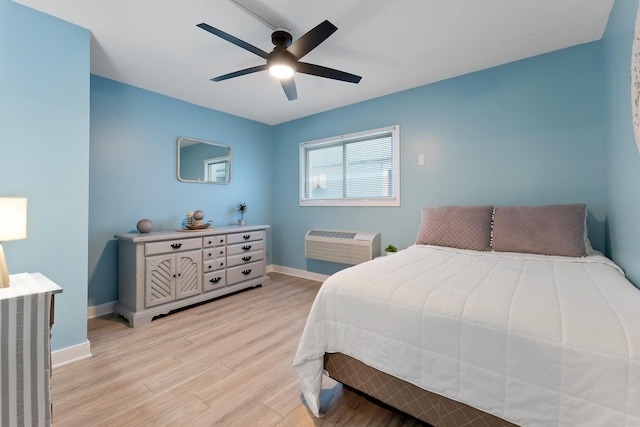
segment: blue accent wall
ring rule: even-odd
[[[86,342],[86,308],[117,300],[117,246],[113,233],[133,231],[139,218],[151,218],[155,229],[177,229],[188,210],[202,209],[217,226],[236,222],[235,203],[248,202],[248,223],[271,224],[267,263],[329,275],[345,266],[304,259],[304,235],[309,228],[335,228],[382,232],[382,246],[391,243],[402,248],[414,243],[422,207],[455,204],[535,204],[585,202],[590,206],[589,231],[595,249],[606,250],[636,284],[640,282],[640,201],[636,195],[640,179],[640,155],[635,145],[630,116],[629,74],[631,47],[637,0],[616,0],[603,40],[563,50],[333,110],[272,127],[195,105],[89,74],[89,31],[6,0],[0,0],[0,196],[25,196],[29,198],[28,239],[4,243],[11,272],[40,271],[65,288],[57,301],[53,343],[54,350]],[[401,129],[401,207],[300,207],[298,203],[298,146],[301,142],[398,124]],[[181,183],[176,178],[176,141],[181,135],[230,145],[233,150],[232,182],[228,185]],[[418,165],[418,154],[425,154],[425,165]]]
[[[638,6],[638,0],[617,0],[611,13],[609,23],[603,39],[606,69],[607,115],[608,122],[607,137],[607,207],[608,255],[624,269],[628,277],[636,286],[640,286],[640,198],[638,189],[640,188],[640,155],[635,143],[631,115],[630,75],[631,65],[631,53],[635,20]]]
[[[204,221],[213,220],[215,226],[234,224],[238,218],[234,206],[240,202],[247,202],[249,208],[245,217],[249,224],[270,224],[272,220],[272,194],[273,152],[271,126],[201,107],[162,95],[92,75],[91,80],[91,128],[89,230],[89,307],[118,300],[117,241],[113,238],[113,234],[135,231],[137,221],[143,218],[151,219],[155,230],[174,230],[180,227],[186,212],[201,209],[205,214]],[[232,178],[229,184],[184,183],[177,180],[177,139],[182,136],[221,143],[232,147]],[[269,263],[271,251],[269,246],[267,252]]]
[[[605,137],[606,133],[603,53],[601,42],[596,42],[528,59],[292,121],[275,127],[274,200],[274,264],[329,274],[345,266],[307,260],[304,256],[304,233],[311,228],[331,228],[382,232],[382,247],[390,243],[404,249],[415,241],[422,207],[461,204],[523,205],[586,202],[590,208],[589,231],[595,249],[604,249],[605,194]],[[401,207],[300,207],[298,201],[298,146],[301,142],[387,126],[400,124],[401,166]],[[425,154],[425,166],[418,166],[418,154]]]
[[[87,276],[89,157],[89,31],[6,0],[0,0],[0,196],[24,196],[28,198],[27,239],[7,242],[4,246],[10,273],[41,272],[60,285],[64,291],[56,298],[52,348],[56,350],[87,342]]]

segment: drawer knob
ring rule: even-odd
[[[174,243],[170,245],[173,249],[177,249],[181,248],[182,244],[183,243]]]
[[[250,245],[246,245],[241,248],[245,251],[246,251],[250,250],[252,246]]]
[[[217,278],[213,278],[209,280],[212,283],[217,283],[223,278],[219,277],[215,277]]]
[[[251,236],[248,234],[247,235],[243,235],[243,239],[245,240],[249,240]]]
[[[250,274],[252,270],[251,269],[248,269],[243,271],[242,272],[243,275],[248,275]]]
[[[246,257],[242,257],[242,260],[246,262],[250,261],[252,258],[252,256],[244,256]]]

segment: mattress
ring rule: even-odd
[[[373,368],[435,393],[522,426],[591,426],[640,426],[640,293],[613,262],[599,254],[581,258],[493,252],[480,252],[432,246],[416,245],[398,253],[349,268],[330,277],[322,286],[311,309],[294,362],[306,402],[314,415],[321,416],[319,403],[324,353],[343,353]]]

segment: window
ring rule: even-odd
[[[204,179],[206,182],[225,183],[229,182],[230,170],[230,163],[229,158],[228,156],[222,157],[204,160]]]
[[[400,206],[399,159],[399,126],[391,127],[309,142],[300,144],[300,206]]]

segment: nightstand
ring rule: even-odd
[[[23,273],[10,276],[10,287],[0,289],[0,347],[2,351],[0,367],[0,384],[2,384],[2,408],[7,411],[2,413],[2,419],[8,421],[8,426],[50,426],[52,410],[50,392],[51,359],[50,338],[51,327],[54,319],[53,312],[54,295],[62,292],[62,288],[40,273]]]

